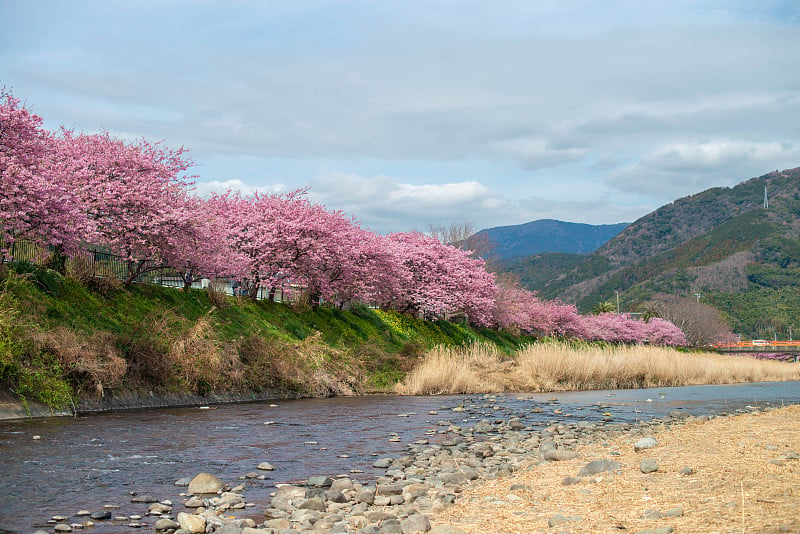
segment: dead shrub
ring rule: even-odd
[[[360,391],[360,385],[363,378],[363,372],[359,363],[349,354],[329,346],[322,341],[321,333],[315,332],[302,341],[295,343],[254,335],[241,339],[237,345],[237,350],[243,364],[247,366],[248,386],[254,389],[271,388],[292,391],[315,397],[328,397],[334,395],[351,395]]]
[[[123,288],[123,283],[112,271],[109,267],[101,263],[90,261],[86,256],[75,256],[69,263],[67,271],[69,276],[76,280],[82,285],[93,291],[104,295]]]
[[[59,327],[51,331],[43,332],[39,331],[32,333],[30,337],[38,351],[53,355],[61,366],[66,377],[75,383],[78,391],[92,391],[99,396],[103,396],[106,388],[111,388],[120,385],[128,367],[126,360],[122,357],[116,343],[116,339],[111,333],[103,332],[88,337],[63,327]]]
[[[139,324],[130,341],[128,356],[132,375],[144,381],[147,385],[190,390],[202,394],[230,388],[242,381],[243,369],[235,346],[222,344],[218,339],[213,322],[213,315],[216,308],[212,309],[194,323],[169,311],[150,314]]]
[[[311,309],[311,298],[310,294],[306,291],[300,291],[293,294],[288,302],[290,307],[296,312],[300,313],[308,311]]]
[[[223,388],[227,388],[236,383],[240,377],[241,369],[238,355],[235,351],[221,345],[215,336],[215,332],[211,320],[211,315],[216,308],[212,308],[208,313],[178,335],[171,344],[168,357],[174,368],[178,378],[182,383],[198,393],[206,393]]]
[[[221,308],[229,305],[229,297],[225,290],[225,284],[216,280],[212,280],[205,289],[209,301],[214,307]]]

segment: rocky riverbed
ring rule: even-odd
[[[635,448],[640,452],[659,446],[652,433],[696,419],[677,409],[662,420],[618,424],[608,412],[600,421],[571,420],[567,413],[560,422],[546,426],[528,425],[517,416],[503,417],[495,396],[484,396],[479,404],[452,406],[449,410],[468,414],[498,415],[463,424],[444,418],[427,431],[427,436],[407,445],[405,454],[395,457],[377,458],[373,466],[384,471],[376,480],[359,479],[359,473],[321,473],[301,481],[287,481],[277,484],[267,509],[259,509],[247,500],[248,494],[261,488],[251,483],[268,477],[280,481],[280,474],[266,458],[238,480],[220,480],[213,472],[175,481],[176,492],[169,495],[150,495],[145,491],[132,491],[130,502],[94,510],[80,510],[73,514],[41,519],[42,532],[68,532],[91,528],[93,532],[119,532],[139,529],[178,533],[259,534],[289,534],[315,532],[354,532],[365,534],[431,532],[441,534],[465,532],[461,527],[436,525],[436,518],[476,487],[550,464],[579,462],[582,466],[573,476],[564,478],[563,485],[580,485],[603,473],[619,473],[624,467],[613,459],[621,453],[613,447],[597,458],[582,456],[579,450],[588,444],[606,444],[611,440],[623,438],[635,441]],[[575,517],[555,514],[543,531],[564,524],[567,532]],[[658,459],[644,458],[635,470],[641,474],[658,470]],[[525,499],[517,494],[525,487],[508,487],[507,500]],[[676,507],[658,513],[675,515],[683,512]],[[790,452],[785,461],[791,462],[797,459]],[[552,409],[558,414],[558,405],[554,400]]]

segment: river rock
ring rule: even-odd
[[[64,523],[59,523],[54,526],[54,531],[57,532],[72,532],[73,528],[69,525]]]
[[[308,478],[306,484],[311,487],[329,488],[333,484],[333,479],[329,477],[325,476],[313,476]]]
[[[136,495],[131,498],[131,503],[143,503],[147,504],[157,502],[159,500],[151,496],[146,494],[144,495]]]
[[[482,420],[473,427],[473,433],[490,433],[493,429],[493,425],[486,419]]]
[[[291,512],[295,507],[295,505],[305,500],[306,496],[306,488],[294,486],[279,486],[271,500],[271,506],[276,509]]]
[[[376,495],[380,496],[384,496],[401,495],[406,483],[396,483],[394,484],[378,484],[376,491]]]
[[[326,511],[326,507],[325,502],[321,497],[317,496],[318,497],[313,497],[302,502],[297,508],[303,510],[310,510],[315,511],[322,512]]]
[[[524,430],[525,426],[518,417],[512,417],[508,422],[509,429],[513,431],[519,431]]]
[[[655,438],[648,436],[637,441],[634,445],[634,451],[636,452],[657,447],[658,444]]]
[[[209,473],[200,473],[191,480],[188,486],[188,492],[195,495],[211,494],[215,494],[222,490],[224,486],[224,483],[214,475]]]
[[[360,503],[364,503],[370,505],[374,503],[375,494],[373,490],[369,489],[360,489],[356,494],[356,501]]]
[[[156,502],[150,505],[148,511],[152,514],[161,514],[170,512],[173,507]]]
[[[390,458],[382,458],[377,460],[373,463],[373,467],[378,468],[389,468],[392,464],[394,459]]]
[[[647,474],[658,471],[659,466],[655,458],[644,458],[641,462],[640,467],[640,471],[645,474]]]
[[[241,528],[236,524],[232,523],[229,523],[219,526],[214,529],[214,534],[241,534]]]
[[[157,520],[154,526],[155,530],[175,530],[180,528],[180,524],[176,522],[171,519],[165,518]]]
[[[678,506],[678,507],[671,509],[665,513],[666,517],[682,517],[684,514],[684,509],[682,506]]]
[[[417,483],[406,485],[402,490],[402,494],[405,505],[412,503],[421,497],[427,495],[429,487],[427,484]]]
[[[332,489],[325,492],[325,499],[329,502],[334,503],[338,503],[340,504],[348,502],[347,498],[341,491]]]
[[[402,534],[416,534],[425,533],[429,531],[431,527],[429,520],[426,516],[419,514],[414,514],[401,521],[400,525]]]
[[[95,520],[106,520],[111,519],[112,515],[110,511],[106,510],[102,510],[104,511],[100,511],[93,513],[92,513],[90,517]]]
[[[544,453],[543,456],[544,459],[550,461],[565,461],[573,459],[578,457],[580,455],[576,452],[563,449],[548,448]]]
[[[257,469],[267,471],[271,471],[275,470],[275,467],[271,464],[267,462],[261,462],[257,467]]]
[[[646,509],[640,518],[647,520],[656,520],[664,518],[664,514],[660,511],[656,509]]]
[[[205,506],[204,500],[196,496],[191,496],[183,505],[187,508],[196,508],[200,507]]]
[[[184,512],[180,512],[177,517],[177,519],[181,529],[193,534],[204,534],[206,529],[206,518],[202,516],[190,514]]]
[[[617,471],[621,469],[621,465],[617,462],[606,459],[602,459],[596,460],[590,462],[579,471],[578,476],[583,477],[589,476],[600,473],[605,472]]]
[[[346,478],[339,478],[333,481],[331,485],[330,490],[335,491],[351,491],[354,489],[354,485],[352,479],[344,477]]]

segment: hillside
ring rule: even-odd
[[[527,288],[539,291],[543,296],[576,303],[585,312],[601,301],[614,299],[618,290],[626,309],[632,309],[662,293],[690,297],[700,293],[703,301],[717,307],[725,313],[735,331],[753,337],[787,337],[790,325],[797,331],[800,312],[797,295],[800,276],[800,167],[751,179],[731,188],[715,188],[677,200],[639,219],[594,252],[582,258],[573,258],[573,266],[557,255],[542,255],[518,260],[508,267],[518,274]],[[764,208],[764,187],[769,194],[769,208]],[[774,306],[764,306],[764,299],[771,300]]]
[[[488,240],[492,245],[491,251],[493,256],[502,261],[520,257],[531,256],[536,254],[553,252],[573,254],[587,254],[596,250],[613,237],[625,229],[628,223],[621,223],[606,225],[595,225],[567,222],[549,219],[543,219],[522,224],[489,228],[477,232],[475,237]]]
[[[348,310],[252,300],[203,289],[180,290],[142,282],[127,289],[106,279],[93,279],[89,283],[23,262],[0,265],[0,390],[12,390],[17,396],[61,409],[80,398],[99,399],[143,391],[158,395],[204,394],[271,391],[278,395],[322,396],[384,390],[394,385],[431,346],[491,342],[509,353],[531,338],[442,320],[426,321],[404,314],[358,306]]]

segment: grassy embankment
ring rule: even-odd
[[[395,389],[400,394],[442,394],[553,391],[655,387],[707,384],[729,384],[747,382],[800,380],[800,364],[759,360],[753,358],[702,352],[686,352],[664,347],[603,345],[578,342],[541,341],[525,346],[511,357],[487,344],[477,344],[467,347],[439,347],[429,352],[423,360]]]
[[[0,384],[25,399],[41,402],[55,408],[67,407],[77,396],[97,396],[132,391],[155,392],[160,394],[237,392],[273,390],[288,395],[322,396],[388,390],[431,348],[438,345],[457,346],[478,342],[498,344],[499,350],[511,352],[527,339],[487,329],[476,329],[444,321],[428,322],[399,314],[361,307],[346,311],[235,298],[213,291],[194,289],[189,292],[142,283],[127,289],[108,279],[84,277],[80,273],[64,276],[26,263],[0,269]]]

